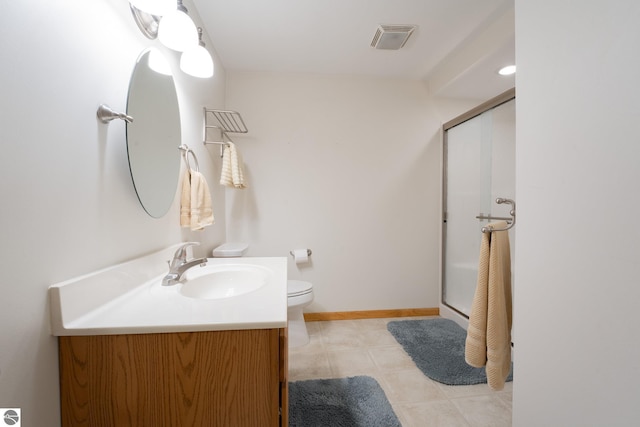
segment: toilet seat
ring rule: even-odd
[[[292,297],[304,295],[308,294],[312,292],[312,284],[309,282],[297,280],[288,280],[287,285],[287,292],[288,290],[287,296]]]

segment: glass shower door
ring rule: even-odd
[[[452,309],[465,316],[469,316],[476,285],[482,226],[492,221],[480,219],[485,216],[500,217],[509,217],[509,205],[497,205],[494,200],[499,197],[515,200],[515,100],[512,99],[445,130],[444,151],[445,170],[444,183],[443,265],[442,303]],[[515,230],[510,229],[511,250],[515,247]]]

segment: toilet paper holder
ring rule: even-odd
[[[312,255],[312,251],[309,249],[307,249],[307,256],[311,256]],[[290,251],[290,255],[294,257],[295,257],[295,255],[293,251]]]

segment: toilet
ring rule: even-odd
[[[309,337],[303,315],[303,309],[313,301],[314,297],[312,283],[299,280],[287,280],[287,298],[288,338],[289,348],[299,347],[305,345],[309,342]],[[212,254],[213,258],[219,258],[242,257],[246,252],[249,245],[246,243],[225,243],[213,249]]]
[[[287,280],[288,295],[287,299],[288,309],[288,336],[289,348],[299,347],[305,345],[309,342],[309,337],[303,315],[303,309],[313,301],[313,288],[310,282],[298,280]]]

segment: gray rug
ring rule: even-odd
[[[466,335],[466,331],[452,320],[437,318],[435,319],[396,321],[389,322],[387,328],[413,360],[419,369],[428,377],[436,381],[449,385],[466,385],[487,383],[485,369],[472,367],[466,363],[464,355]],[[506,381],[512,381],[513,377],[513,366]]]
[[[383,391],[375,379],[365,376],[357,376],[348,378],[328,379],[296,381],[289,384],[289,427],[400,427],[401,425]]]

